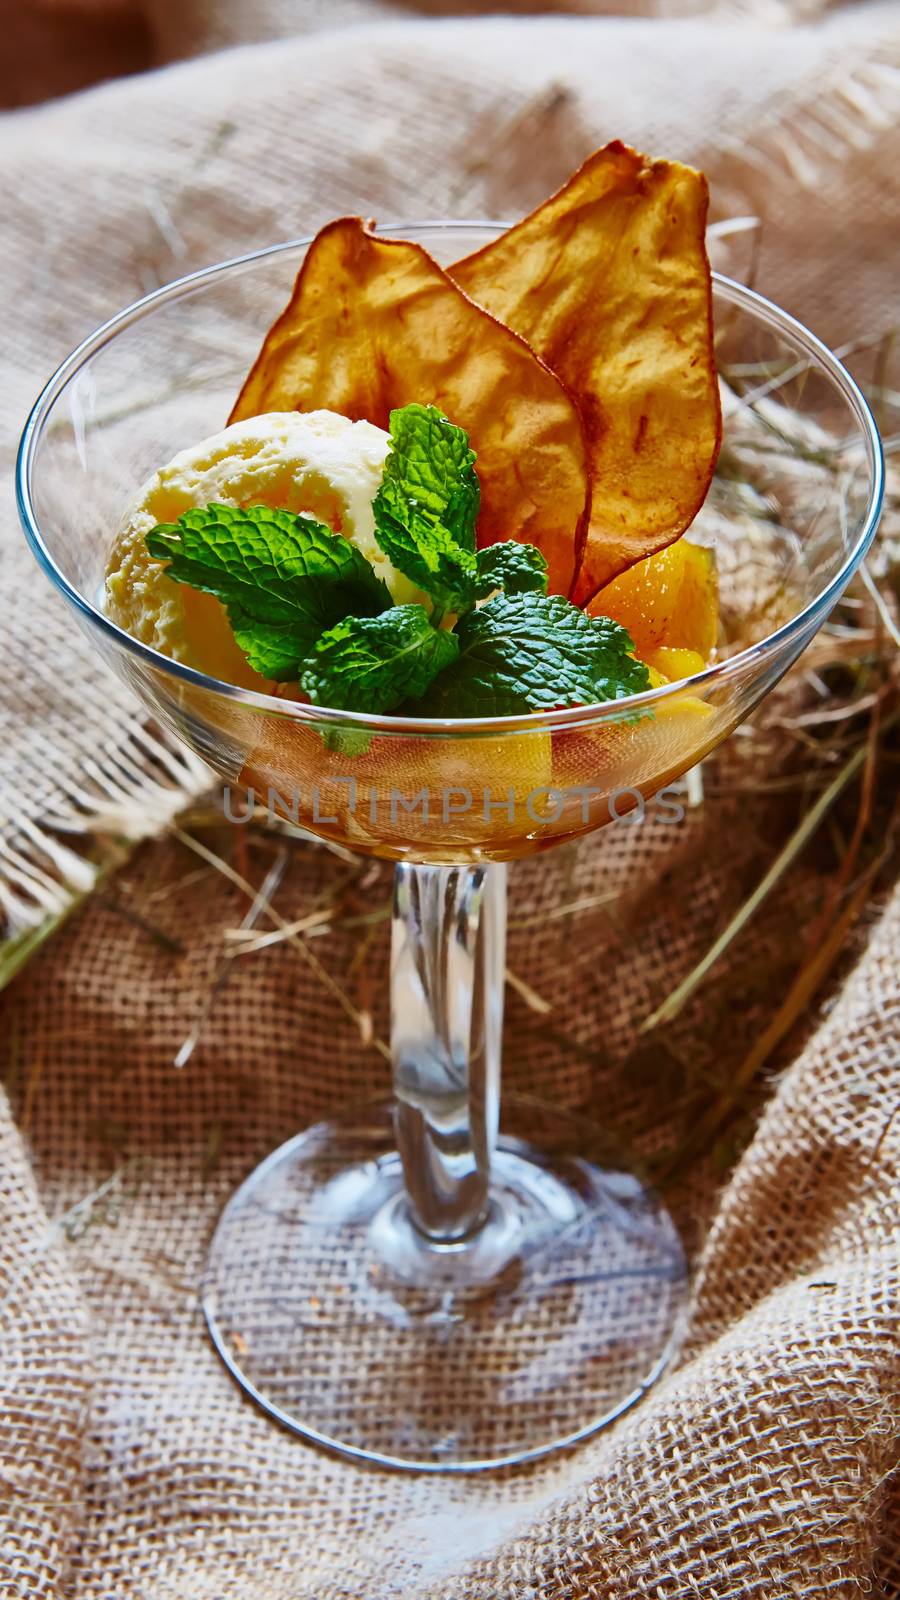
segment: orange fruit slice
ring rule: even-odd
[[[673,672],[654,657],[660,649],[695,652],[706,665],[716,642],[718,607],[716,571],[712,551],[680,539],[664,550],[633,565],[599,592],[588,608],[590,614],[610,617],[628,630],[639,657],[671,679]],[[687,675],[681,662],[675,675],[682,677]]]
[[[659,674],[664,682],[679,682],[694,676],[703,671],[707,663],[703,655],[696,650],[680,647],[662,646],[646,657],[646,664],[651,670],[651,676]]]

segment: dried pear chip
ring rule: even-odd
[[[672,161],[652,161],[616,141],[593,155],[556,195],[486,246],[449,269],[452,277],[472,298],[525,338],[568,387],[581,410],[587,434],[592,485],[590,517],[571,594],[582,605],[627,567],[674,542],[692,521],[707,494],[722,436],[713,346],[710,271],[704,243],[709,191],[702,173]]]

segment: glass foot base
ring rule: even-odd
[[[674,1225],[658,1201],[629,1174],[602,1170],[585,1158],[592,1132],[583,1121],[509,1098],[503,1116],[513,1131],[502,1137],[494,1159],[490,1211],[480,1231],[463,1243],[435,1247],[417,1232],[408,1214],[389,1106],[365,1107],[309,1129],[274,1152],[238,1189],[219,1221],[204,1274],[203,1305],[215,1346],[239,1383],[275,1418],[311,1440],[361,1458],[408,1469],[470,1471],[520,1462],[583,1439],[640,1398],[677,1348],[686,1288],[685,1258]],[[527,1139],[532,1131],[540,1139],[540,1152]]]

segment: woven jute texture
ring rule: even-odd
[[[207,1342],[196,1296],[203,1254],[219,1209],[251,1167],[299,1127],[387,1088],[387,1066],[292,946],[272,946],[223,967],[224,937],[248,908],[242,892],[179,841],[146,846],[28,968],[5,997],[6,1077],[19,1132],[5,1119],[2,1482],[9,1501],[2,1570],[3,1594],[213,1600],[239,1593],[254,1600],[427,1597],[760,1596],[869,1593],[874,1560],[887,1580],[898,1551],[884,1484],[898,1441],[898,1265],[900,1118],[897,1114],[899,903],[869,917],[831,1008],[774,1089],[754,1138],[720,1197],[722,1150],[678,1169],[678,1154],[711,1084],[722,1084],[768,1012],[757,968],[802,917],[801,887],[772,905],[681,1030],[682,1066],[642,1049],[637,1028],[679,964],[694,961],[746,886],[765,820],[724,797],[678,828],[628,827],[513,869],[510,971],[552,1009],[539,1014],[510,988],[506,1034],[507,1086],[600,1119],[613,1162],[674,1172],[667,1195],[698,1262],[690,1340],[682,1365],[611,1433],[546,1466],[464,1481],[384,1474],[328,1458],[286,1435],[243,1400]],[[339,912],[327,935],[308,942],[317,960],[385,1038],[386,922],[373,921],[362,944],[358,917],[387,910],[390,872],[291,843],[276,906],[289,920],[325,903]],[[234,829],[190,832],[258,885],[284,843],[264,834],[249,836],[236,859]],[[188,1064],[172,1063],[202,1023]]]
[[[860,920],[823,1005],[790,1033],[766,1098],[737,1096],[723,1131],[697,1147],[691,1136],[780,1002],[824,894],[820,870],[787,879],[659,1046],[639,1026],[704,951],[770,862],[779,839],[767,797],[737,797],[728,753],[704,769],[705,799],[678,828],[624,826],[514,869],[506,1050],[508,1085],[601,1119],[612,1156],[661,1180],[695,1262],[690,1338],[679,1367],[610,1433],[542,1467],[464,1481],[384,1474],[321,1455],[275,1427],[242,1398],[209,1347],[196,1299],[199,1270],[216,1215],[239,1181],[277,1144],[322,1114],[384,1089],[387,872],[263,830],[213,827],[205,802],[184,836],[141,844],[0,996],[5,1097],[0,1115],[0,1496],[0,1596],[96,1600],[563,1600],[900,1594],[899,1516],[889,1492],[900,1430],[898,975],[900,904],[883,893]],[[309,230],[342,210],[392,217],[510,215],[534,203],[601,141],[617,135],[705,166],[718,218],[756,216],[755,281],[836,346],[882,335],[895,317],[894,259],[900,222],[897,23],[892,5],[859,5],[807,27],[733,13],[714,22],[602,17],[388,21],[329,30],[314,6],[315,32],[174,67],[0,121],[0,215],[4,270],[0,422],[7,475],[19,426],[41,379],[82,335],[136,294],[204,262]],[[93,869],[59,826],[141,837],[206,788],[209,775],[146,728],[129,693],[104,672],[23,548],[7,487],[0,512],[4,669],[0,700],[0,891],[10,932],[36,926],[90,886]],[[318,934],[227,959],[248,898],[197,849],[198,841],[254,887],[285,850],[276,909],[286,919],[327,911]],[[194,29],[201,7],[184,6],[185,38]]]

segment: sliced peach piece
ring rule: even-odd
[[[591,615],[609,616],[628,630],[639,658],[649,661],[660,647],[694,650],[707,662],[715,643],[718,613],[716,572],[712,552],[682,539],[660,552],[634,565],[599,592],[588,608]]]
[[[706,663],[704,656],[695,650],[682,647],[662,646],[648,656],[645,661],[652,674],[659,675],[664,682],[671,683],[679,682],[697,675],[704,670]]]
[[[718,629],[718,585],[714,554],[711,550],[680,540],[683,550],[684,561],[681,587],[670,637],[664,641],[665,645],[690,650],[699,654],[705,665],[709,661],[716,644]]]

